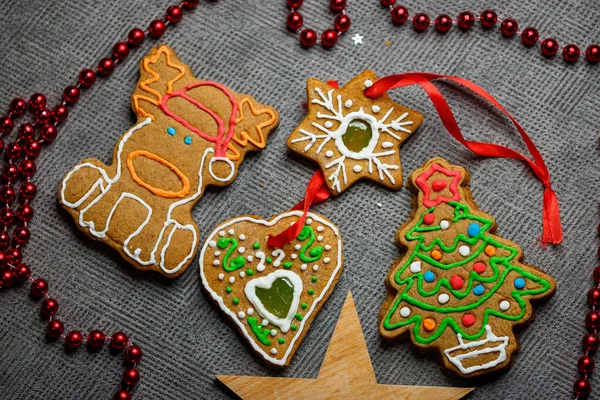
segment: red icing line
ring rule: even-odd
[[[423,204],[427,207],[433,207],[438,205],[443,202],[456,201],[460,201],[460,195],[458,191],[458,183],[461,177],[460,171],[446,169],[434,162],[429,169],[419,176],[416,180],[417,185],[420,187],[424,194],[423,199]],[[454,194],[451,198],[444,196],[438,196],[433,199],[431,197],[432,188],[427,184],[427,180],[432,176],[434,172],[439,172],[453,178],[449,186],[449,190]],[[435,190],[435,187],[432,189]]]

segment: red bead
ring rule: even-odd
[[[303,24],[303,18],[298,12],[294,11],[293,11],[288,14],[287,19],[287,26],[289,30],[295,31],[299,29]]]
[[[6,257],[4,253],[5,252],[0,252],[0,265],[2,266],[4,265],[6,261]],[[4,233],[8,236],[9,235],[5,232],[2,233]]]
[[[2,169],[2,178],[7,181],[13,180],[17,178],[19,175],[18,167],[15,165],[11,163],[5,165]]]
[[[0,276],[0,286],[8,288],[8,287],[12,286],[14,277],[14,274],[12,270],[4,270]]]
[[[600,266],[596,266],[593,272],[593,277],[596,284],[600,283]]]
[[[408,9],[406,7],[402,6],[397,6],[392,9],[391,13],[393,22],[397,24],[403,24],[408,19],[409,15]]]
[[[125,348],[127,346],[128,342],[128,338],[126,334],[122,332],[115,332],[111,337],[110,342],[110,346],[114,349],[121,350]]]
[[[316,43],[317,39],[317,35],[315,31],[311,29],[304,29],[300,34],[300,41],[302,45],[302,46],[309,47],[313,46]]]
[[[78,81],[83,87],[88,88],[92,86],[95,83],[96,79],[96,74],[93,70],[89,69],[86,68],[81,71],[79,75]]]
[[[583,378],[578,378],[574,383],[573,387],[573,391],[576,396],[586,396],[590,394],[591,390],[591,385],[587,379]]]
[[[0,188],[0,201],[7,204],[11,204],[16,198],[17,194],[15,190],[10,184],[6,184]]]
[[[336,44],[338,40],[338,36],[337,32],[331,29],[328,29],[323,32],[321,36],[321,42],[323,46],[328,48],[332,47]]]
[[[9,242],[10,242],[10,238],[9,234],[5,231],[1,231],[3,232],[0,232],[0,247],[4,248],[4,247],[8,246]],[[5,262],[6,258],[4,253],[0,251],[0,264],[2,264]]]
[[[80,96],[80,91],[77,87],[73,86],[69,86],[63,90],[63,99],[69,104],[73,104],[77,102],[79,100]]]
[[[93,349],[97,349],[99,348],[104,344],[106,340],[106,336],[102,331],[98,330],[92,330],[88,335],[87,342],[89,347]]]
[[[44,279],[38,278],[32,282],[31,289],[30,293],[32,297],[38,298],[44,296],[48,291],[48,284]]]
[[[587,374],[591,373],[594,370],[595,366],[594,358],[588,355],[582,355],[579,359],[577,363],[578,369],[582,374]]]
[[[30,124],[25,123],[18,127],[18,134],[19,138],[30,138],[34,136],[35,134],[35,128]]]
[[[55,140],[57,136],[58,132],[57,128],[55,126],[51,125],[47,125],[41,129],[40,132],[40,138],[49,143]]]
[[[539,38],[539,34],[537,30],[535,28],[531,27],[527,27],[522,31],[521,36],[522,43],[526,46],[532,46],[536,44]]]
[[[53,108],[52,112],[52,116],[56,122],[63,122],[67,119],[68,115],[68,108],[62,105],[58,105]]]
[[[346,6],[346,0],[330,0],[330,7],[332,11],[338,12],[344,10]]]
[[[169,7],[168,8],[166,12],[166,20],[174,24],[180,22],[183,16],[183,12],[181,8],[178,6],[174,5]]]
[[[598,329],[600,329],[600,312],[596,311],[591,311],[586,315],[585,319],[585,323],[587,328],[591,330]]]
[[[139,346],[135,345],[128,346],[125,352],[125,358],[128,362],[135,363],[139,362],[141,360],[142,356],[142,350]]]
[[[150,24],[148,28],[148,34],[153,38],[159,38],[164,35],[164,34],[166,30],[166,25],[163,20],[158,19],[154,19]]]
[[[299,8],[302,6],[303,2],[303,0],[287,0],[287,3],[290,8],[295,8],[293,9]]]
[[[543,56],[549,57],[553,56],[557,53],[558,49],[559,46],[557,41],[553,38],[547,38],[542,41],[541,46],[541,51]]]
[[[31,275],[31,273],[30,269],[27,265],[23,264],[19,264],[15,267],[14,271],[16,279],[20,281],[25,281],[29,279]]]
[[[18,142],[12,142],[8,144],[7,143],[5,150],[5,155],[10,159],[15,159],[21,156],[22,152],[22,148],[19,144]]]
[[[590,63],[595,64],[599,62],[600,62],[600,46],[596,44],[592,44],[587,47],[585,55],[586,55],[586,58]],[[600,230],[600,225],[599,228]]]
[[[574,44],[569,44],[564,47],[562,52],[563,56],[563,59],[568,63],[575,63],[579,58],[580,54],[580,50],[578,46]]]
[[[32,160],[23,160],[19,166],[19,170],[21,174],[25,177],[30,177],[34,175],[37,169],[35,162]]]
[[[21,204],[17,209],[16,213],[16,217],[20,220],[22,221],[29,222],[32,218],[34,214],[33,208],[28,204]]]
[[[396,0],[380,0],[382,5],[385,6],[393,6],[391,5],[395,4]]]
[[[29,105],[30,109],[34,111],[38,109],[46,107],[46,98],[43,94],[39,93],[34,93],[29,100]]]
[[[140,46],[144,42],[145,38],[145,34],[144,31],[138,28],[133,28],[135,29],[130,30],[128,34],[128,37],[127,42],[129,46],[134,47]]]
[[[467,11],[459,13],[457,21],[458,25],[461,30],[469,30],[474,25],[475,21],[475,17],[472,12]]]
[[[486,29],[491,29],[496,23],[498,19],[498,17],[495,11],[489,9],[483,11],[480,16],[480,20],[483,28]]]
[[[98,64],[98,73],[101,77],[105,77],[110,76],[113,72],[114,71],[115,65],[114,61],[110,58],[102,58]]]
[[[120,390],[116,392],[113,397],[113,400],[131,400],[131,396],[129,392],[125,390]]]
[[[451,287],[455,290],[459,290],[459,289],[463,288],[464,284],[464,280],[461,276],[454,274],[450,279],[450,283]]]
[[[52,117],[52,113],[48,109],[44,108],[45,109],[38,109],[35,114],[35,122],[33,126],[30,124],[23,124],[19,127],[18,132],[19,138],[32,138],[35,134],[35,130],[34,126],[39,128],[44,126],[49,123]]]
[[[434,22],[434,26],[436,30],[440,33],[445,33],[449,31],[452,27],[453,22],[450,16],[445,14],[442,14],[437,17]]]
[[[4,225],[5,226],[9,226],[14,220],[15,213],[14,215],[14,213],[11,209],[7,208],[4,208],[0,209],[0,224]]]
[[[29,139],[23,145],[26,155],[32,158],[38,157],[41,151],[41,144],[37,141],[33,139]]]
[[[199,0],[184,0],[182,3],[184,8],[189,9],[193,9],[197,7],[199,3]]]
[[[140,379],[140,375],[138,371],[137,370],[132,368],[133,369],[128,369],[123,372],[122,379],[123,383],[128,386],[134,386],[138,383]]]
[[[23,245],[27,243],[30,239],[30,232],[28,228],[24,226],[21,226],[14,229],[13,233],[13,237],[16,244]]]
[[[19,194],[23,199],[27,199],[30,200],[34,198],[37,193],[37,188],[33,183],[29,182],[24,182],[26,183],[23,183],[19,190]]]
[[[62,322],[58,320],[52,320],[47,324],[46,331],[47,335],[51,337],[52,338],[57,338],[61,336],[64,330],[64,326]]]
[[[21,98],[15,98],[10,102],[9,109],[11,113],[17,116],[21,116],[22,115],[26,112],[27,108],[27,101]]]
[[[501,26],[501,32],[503,36],[508,37],[512,37],[518,30],[518,25],[517,21],[512,18],[507,18],[502,21]]]
[[[74,350],[79,348],[83,343],[83,337],[81,333],[77,331],[71,331],[66,334],[65,341],[65,346],[69,349],[70,349]]]
[[[424,13],[420,13],[415,15],[412,22],[413,27],[417,32],[421,32],[425,30],[429,27],[430,21],[430,19],[428,15]]]
[[[4,142],[0,137],[0,153],[5,147]]]
[[[600,346],[600,338],[596,335],[592,333],[588,333],[584,335],[582,342],[583,348],[586,350],[592,351],[596,351]]]
[[[112,58],[115,60],[124,60],[129,54],[129,48],[126,42],[118,42],[113,46],[112,51]]]
[[[13,265],[19,264],[22,260],[22,253],[20,249],[18,248],[10,248],[5,252],[6,260],[9,262]]]
[[[336,30],[342,33],[347,32],[351,25],[351,21],[348,15],[344,14],[341,14],[336,17],[334,21],[334,25]]]
[[[11,118],[7,116],[5,116],[0,118],[0,134],[4,134],[9,132],[10,131],[11,131],[14,126],[14,124]]]
[[[592,305],[596,306],[600,305],[600,289],[596,288],[593,288],[588,291],[587,296],[588,302]]]
[[[55,299],[49,298],[45,298],[41,305],[41,313],[43,317],[48,318],[51,316],[55,315],[58,311],[59,307],[58,303]]]

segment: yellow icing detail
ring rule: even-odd
[[[190,190],[190,183],[188,178],[173,164],[161,157],[157,155],[144,150],[136,150],[128,154],[126,165],[130,172],[132,180],[139,185],[143,187],[159,197],[168,198],[181,198],[186,196]],[[181,181],[183,188],[177,192],[164,190],[150,185],[144,182],[136,173],[133,163],[133,159],[140,156],[145,157],[158,162],[172,170],[178,177]]]

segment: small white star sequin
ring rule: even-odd
[[[363,44],[363,40],[364,36],[357,34],[351,39],[353,40],[355,45],[362,44]]]

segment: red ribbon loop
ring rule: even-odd
[[[542,183],[544,187],[543,216],[543,233],[541,239],[543,244],[549,243],[558,244],[562,241],[563,235],[558,200],[556,194],[551,188],[550,175],[542,156],[531,139],[520,125],[487,91],[471,81],[458,77],[426,73],[415,72],[387,76],[380,79],[365,91],[366,96],[374,98],[388,91],[388,90],[417,84],[423,88],[429,96],[444,126],[451,135],[464,146],[476,154],[487,157],[513,158],[527,163],[536,176]],[[532,160],[510,148],[500,145],[489,143],[465,140],[451,110],[443,95],[431,81],[438,79],[446,79],[452,81],[469,89],[494,105],[510,119],[516,128],[532,156]]]

